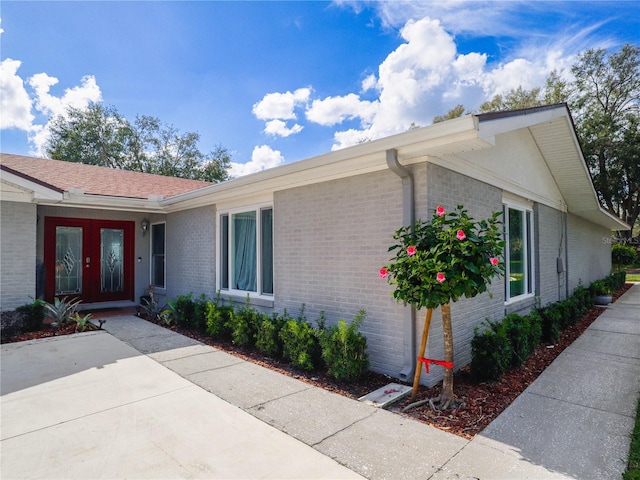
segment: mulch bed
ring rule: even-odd
[[[473,380],[467,367],[454,373],[454,392],[465,404],[453,412],[433,412],[427,404],[402,413],[401,410],[410,403],[439,395],[440,384],[430,388],[421,386],[415,400],[410,400],[408,397],[394,405],[391,410],[399,414],[428,424],[439,429],[470,439],[481,431],[516,399],[553,361],[559,354],[583,333],[586,329],[604,310],[600,307],[592,307],[580,320],[563,332],[558,341],[552,345],[541,345],[521,367],[506,372],[497,382],[478,382]],[[265,356],[253,350],[239,348],[228,342],[216,341],[203,334],[175,326],[167,327],[165,327],[219,349],[270,369],[335,393],[356,399],[392,382],[401,383],[396,379],[371,372],[363,379],[355,383],[340,382],[321,372],[304,372],[296,369],[286,362]],[[48,328],[39,332],[30,332],[14,337],[13,341],[21,341],[52,336],[52,331]],[[74,325],[63,325],[58,330],[57,335],[64,335],[74,333]],[[627,283],[613,295],[614,302],[633,285]]]

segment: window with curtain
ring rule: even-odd
[[[166,223],[160,223],[151,225],[151,283],[154,287],[161,288],[165,288],[165,237]]]
[[[221,289],[234,291],[254,293],[258,295],[273,295],[273,209],[269,207],[245,211],[220,214],[219,233],[220,258],[219,265],[219,284]]]
[[[505,253],[505,296],[508,301],[521,297],[533,295],[534,291],[534,282],[533,257],[534,249],[532,243],[532,211],[528,209],[509,205],[504,205],[505,238],[506,242]]]

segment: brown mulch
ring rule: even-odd
[[[454,392],[465,404],[454,411],[440,413],[431,410],[427,404],[402,413],[401,410],[412,402],[439,396],[440,384],[430,388],[420,386],[416,399],[411,400],[407,397],[392,407],[392,411],[462,437],[469,439],[480,432],[518,397],[553,361],[562,351],[581,335],[584,331],[604,310],[600,307],[592,307],[580,320],[563,332],[558,341],[552,345],[541,345],[521,367],[506,372],[497,382],[478,382],[473,380],[467,367],[454,373]],[[321,372],[304,372],[296,369],[286,362],[265,356],[254,350],[239,348],[228,342],[216,341],[205,335],[175,326],[165,327],[242,358],[278,372],[341,395],[356,399],[392,382],[402,383],[391,377],[371,372],[363,379],[355,383],[340,382]],[[15,337],[11,341],[21,341],[53,336],[49,327],[42,331],[25,333]],[[63,325],[58,330],[57,335],[64,335],[74,333],[74,325]],[[614,302],[633,285],[627,283],[613,295]]]

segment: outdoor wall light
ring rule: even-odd
[[[149,220],[145,218],[141,222],[141,226],[143,238],[146,234],[150,224]]]

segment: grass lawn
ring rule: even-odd
[[[626,278],[626,282],[640,282],[640,274],[633,274],[627,273]]]
[[[640,480],[640,397],[639,399],[636,414],[635,427],[631,437],[631,443],[628,462],[628,469],[623,475],[623,480]]]

